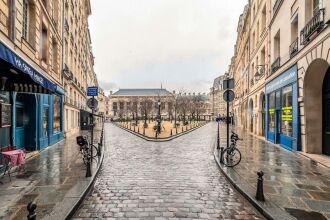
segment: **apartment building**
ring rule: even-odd
[[[79,132],[82,118],[86,118],[90,111],[87,107],[86,104],[87,99],[86,92],[88,86],[98,86],[97,78],[94,69],[94,58],[91,47],[91,41],[90,32],[88,26],[88,18],[91,14],[91,6],[89,0],[84,1],[72,0],[64,0],[64,22],[63,45],[64,56],[63,59],[63,75],[65,94],[66,92],[64,110],[65,108],[65,135],[68,135]]]
[[[224,94],[223,85],[223,80],[225,79],[225,75],[221,75],[214,80],[212,88],[210,90],[209,96],[209,100],[211,104],[211,109],[210,113],[213,117],[213,119],[216,117],[221,116],[225,116],[226,114],[226,103],[223,98],[223,92]]]
[[[62,87],[62,79],[61,75],[62,63],[62,10],[62,2],[58,0],[47,1],[20,0],[16,1],[6,0],[0,2],[0,74],[1,80],[0,103],[1,114],[0,137],[0,147],[12,145],[29,150],[39,150],[55,143],[63,139],[63,99],[64,91]]]
[[[330,1],[322,0],[305,0],[301,1],[293,0],[281,0],[263,1],[251,0],[245,8],[243,13],[240,17],[237,31],[238,35],[235,47],[235,53],[231,61],[228,72],[235,80],[235,87],[236,97],[232,105],[236,123],[246,130],[256,135],[263,136],[268,140],[290,150],[317,154],[330,155],[330,119],[329,115],[330,109],[330,70],[329,66],[330,62],[330,31],[329,26],[330,20]]]

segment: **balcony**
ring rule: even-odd
[[[300,40],[302,45],[305,45],[311,40],[323,29],[324,25],[324,9],[320,9],[314,16],[305,26],[301,31],[300,34]]]
[[[276,59],[272,64],[271,67],[271,74],[272,74],[277,71],[280,67],[280,57],[279,57],[277,58]]]
[[[294,57],[296,55],[298,51],[298,37],[297,37],[290,46],[289,48],[290,58]]]
[[[276,0],[276,1],[273,7],[273,15],[275,15],[279,9],[283,2],[283,0]]]

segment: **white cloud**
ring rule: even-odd
[[[185,84],[187,80],[186,75],[179,72],[189,72],[191,82],[203,79],[210,81],[218,74],[225,71],[233,54],[233,49],[236,37],[236,27],[239,15],[242,11],[246,0],[233,1],[221,0],[115,0],[93,0],[92,5],[92,15],[90,21],[90,26],[96,60],[96,71],[100,81],[116,83],[120,87],[126,87],[133,84],[135,78],[138,82],[135,87],[147,86],[144,82],[158,83],[152,87],[159,86],[159,75],[167,69],[167,65],[173,66],[175,62],[182,62],[186,65],[179,65],[178,70],[166,73],[169,78],[176,78],[176,84]],[[196,62],[196,58],[201,59],[197,62],[201,66],[192,68],[193,64],[187,61]],[[208,86],[200,85],[196,88],[205,90]],[[151,72],[146,67],[154,66]]]

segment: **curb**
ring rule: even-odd
[[[274,204],[275,203],[269,202],[269,198],[265,195],[266,202],[261,202],[256,200],[254,196],[256,190],[252,188],[249,183],[242,179],[240,177],[235,171],[233,168],[230,168],[226,167],[219,162],[218,155],[216,147],[216,142],[213,144],[215,145],[214,150],[214,161],[215,159],[217,165],[220,170],[233,186],[236,190],[252,204],[266,219],[273,220],[279,219],[284,220],[297,220],[279,207]]]
[[[143,139],[147,141],[154,142],[167,142],[177,138],[183,135],[187,134],[208,124],[210,122],[207,122],[207,123],[191,129],[187,131],[177,134],[167,138],[151,138],[139,133],[133,131],[129,129],[122,127],[121,126],[111,122],[111,124],[130,133]]]
[[[101,152],[102,152],[102,154],[101,158],[100,163],[99,163],[95,173],[92,178],[92,179],[80,198],[78,200],[75,205],[74,205],[66,216],[65,219],[68,220],[72,219],[72,218],[76,212],[79,208],[83,201],[89,193],[91,190],[95,182],[101,167],[103,163],[104,157],[104,144],[103,144]]]
[[[102,154],[96,166],[95,172],[91,178],[87,178],[83,177],[82,181],[78,181],[76,185],[67,193],[62,202],[47,216],[46,215],[44,219],[53,219],[55,220],[60,219],[64,219],[68,220],[73,218],[73,217],[85,198],[91,190],[95,182],[99,172],[104,160],[105,150],[105,138],[103,138],[103,141],[101,153]],[[80,194],[78,190],[74,188],[75,187],[85,187]],[[105,134],[104,132],[103,135]]]

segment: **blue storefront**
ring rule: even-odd
[[[0,99],[0,108],[1,112],[0,119],[0,148],[11,145],[28,150],[40,150],[50,145],[54,144],[63,139],[63,113],[64,105],[63,101],[64,91],[60,86],[55,84],[34,68],[0,41],[0,80],[1,84]]]
[[[297,66],[294,65],[272,80],[266,84],[265,90],[266,96],[266,136],[267,140],[280,145],[287,149],[297,151],[301,150],[300,145],[299,125],[298,96],[297,70]]]

